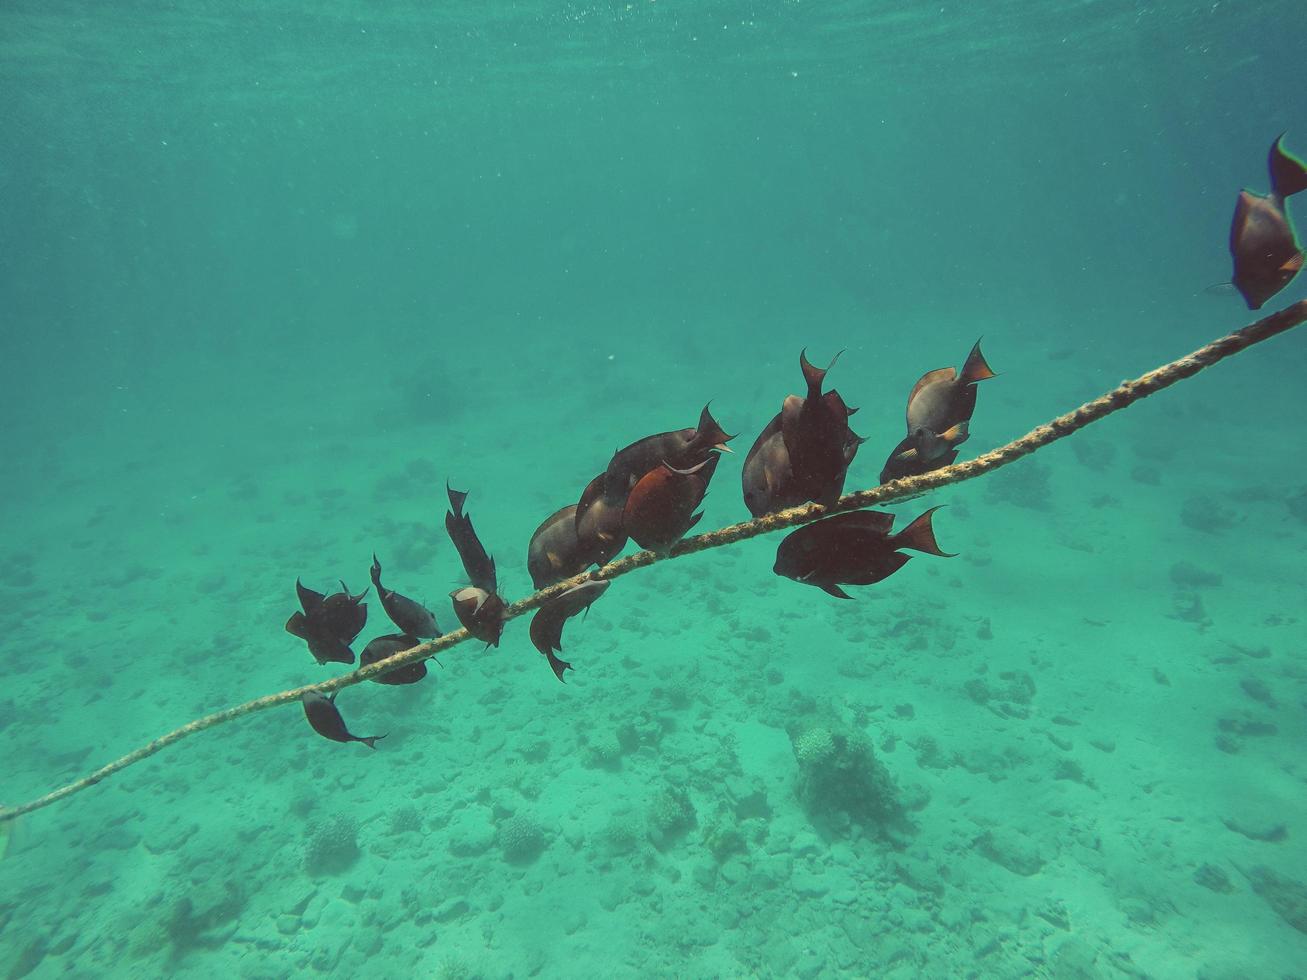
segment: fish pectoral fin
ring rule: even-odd
[[[815,583],[824,591],[837,598],[846,599],[852,599],[852,597],[840,588],[838,584],[826,582],[828,583]]]
[[[1280,268],[1282,271],[1296,273],[1301,270],[1304,264],[1304,254],[1300,252],[1289,258]]]

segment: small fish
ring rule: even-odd
[[[1272,190],[1265,196],[1255,194],[1245,189],[1239,193],[1232,222],[1229,246],[1234,266],[1233,283],[1242,295],[1250,309],[1256,310],[1290,283],[1303,267],[1304,257],[1285,209],[1286,198],[1307,189],[1307,165],[1284,149],[1282,133],[1271,146],[1268,163]]]
[[[297,578],[296,589],[303,611],[293,613],[284,626],[287,632],[305,641],[311,654],[319,664],[336,663],[354,664],[355,656],[350,645],[366,623],[366,605],[362,600],[367,591],[356,597],[350,594],[342,582],[343,592],[328,596],[305,587]]]
[[[612,560],[626,545],[628,538],[622,524],[622,515],[626,498],[625,492],[611,499],[604,494],[606,474],[602,472],[592,480],[584,490],[575,510],[575,530],[579,547],[590,559],[592,563],[602,566]]]
[[[348,730],[338,708],[334,702],[338,692],[334,692],[328,697],[316,691],[307,691],[301,697],[306,717],[314,730],[325,738],[339,742],[361,742],[372,749],[376,749],[375,742],[388,736],[384,735],[361,737],[352,735]]]
[[[469,634],[491,646],[498,646],[504,624],[505,603],[499,595],[476,586],[467,586],[450,593],[456,617]]]
[[[573,504],[559,509],[542,523],[533,534],[529,544],[527,564],[535,588],[539,589],[582,573],[594,560],[595,548],[584,548],[577,530],[576,513],[577,505]]]
[[[918,429],[903,440],[895,447],[880,474],[880,482],[884,484],[896,479],[918,475],[950,465],[955,462],[959,453],[958,448],[969,436],[969,423],[962,421],[939,435],[926,428]]]
[[[969,436],[969,424],[976,407],[976,383],[996,376],[987,363],[977,341],[966,358],[961,373],[952,367],[937,369],[926,373],[917,381],[909,395],[906,412],[907,436],[894,448],[881,473],[882,484],[905,476],[916,475],[951,464],[957,457],[957,448]]]
[[[469,493],[452,490],[447,483],[447,492],[452,510],[446,513],[445,521],[446,529],[460,557],[467,575],[473,585],[490,593],[497,592],[497,579],[494,559],[487,554],[474,529],[471,520],[464,513],[462,508]]]
[[[421,640],[418,636],[401,634],[390,634],[374,638],[365,646],[359,658],[361,668],[419,645]],[[427,667],[425,661],[417,661],[390,670],[371,678],[374,682],[387,685],[404,685],[416,683],[427,675]]]
[[[532,620],[529,631],[532,643],[546,659],[559,680],[564,682],[564,672],[573,668],[571,663],[560,659],[554,653],[562,650],[561,638],[563,627],[568,619],[587,610],[608,588],[610,583],[606,581],[589,581],[564,592],[539,608]]]
[[[867,585],[882,581],[907,563],[911,556],[900,553],[899,549],[910,549],[942,557],[953,557],[940,549],[935,539],[931,519],[936,508],[931,508],[897,534],[891,534],[895,516],[885,512],[855,511],[826,518],[800,528],[786,537],[778,547],[774,573],[819,588],[838,598],[851,598],[840,588],[840,584]]]
[[[665,462],[673,468],[690,468],[702,462],[715,452],[731,452],[725,444],[735,437],[728,435],[711,415],[708,406],[704,406],[697,427],[660,433],[643,438],[614,454],[605,473],[604,494],[609,501],[622,500],[639,479]]]
[[[421,638],[435,638],[442,635],[434,614],[421,604],[412,599],[384,587],[381,582],[381,566],[374,552],[371,570],[371,577],[384,610],[394,625],[404,633]]]
[[[806,350],[801,352],[800,365],[807,388],[806,397],[789,396],[783,404],[781,413],[781,431],[796,491],[803,494],[803,498],[830,507],[840,498],[848,467],[862,440],[850,431],[848,420],[852,412],[837,391],[821,392],[825,377],[841,355],[836,355],[825,370],[817,368],[806,359]]]
[[[623,525],[629,535],[639,546],[664,555],[701,519],[702,513],[694,512],[703,500],[720,456],[714,454],[692,468],[681,470],[664,463],[641,478],[629,492],[623,514]]]

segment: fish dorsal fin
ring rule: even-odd
[[[1272,144],[1268,162],[1273,194],[1283,199],[1307,189],[1307,164],[1283,148],[1282,142],[1284,136],[1283,132]]]
[[[301,579],[297,578],[296,583],[297,596],[305,613],[309,612],[314,608],[322,604],[325,598],[325,594],[308,588],[302,585]]]
[[[860,510],[838,515],[827,520],[831,522],[838,522],[839,527],[888,535],[893,526],[894,520],[894,515],[887,512],[868,510]]]

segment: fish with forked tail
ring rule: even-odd
[[[896,535],[891,533],[894,521],[893,514],[874,511],[855,511],[826,518],[800,528],[786,537],[778,548],[774,571],[778,575],[819,588],[838,598],[851,598],[840,585],[868,585],[883,581],[906,564],[910,557],[898,549],[909,549],[942,557],[954,557],[939,548],[934,536],[932,517],[937,507],[926,511]]]
[[[384,587],[381,582],[381,566],[374,552],[371,570],[371,577],[381,602],[383,609],[394,625],[404,633],[421,638],[436,638],[442,635],[433,613],[424,606],[416,601]]]
[[[308,588],[297,578],[296,591],[303,611],[292,614],[285,625],[287,632],[305,641],[310,652],[319,664],[334,662],[353,664],[356,658],[350,646],[366,623],[366,604],[362,601],[367,591],[354,597],[342,581],[343,592],[327,595]]]
[[[445,519],[446,530],[459,555],[467,575],[473,585],[490,593],[497,592],[497,578],[494,558],[488,555],[463,507],[469,492],[455,491],[447,485],[447,492],[450,502],[451,510],[447,512]]]
[[[589,581],[564,592],[541,606],[532,619],[529,632],[532,643],[547,660],[552,670],[560,681],[564,681],[564,672],[573,668],[571,663],[560,659],[555,654],[562,650],[561,635],[566,621],[579,613],[588,612],[589,607],[608,589],[610,583],[606,581]]]
[[[909,476],[919,475],[951,464],[956,460],[959,446],[969,438],[969,425],[976,407],[976,383],[996,376],[987,363],[977,341],[968,355],[960,373],[953,367],[937,369],[926,373],[917,381],[909,395],[906,412],[907,436],[893,449],[880,475],[881,483]]]
[[[665,555],[703,516],[695,510],[702,502],[720,457],[715,454],[692,468],[681,470],[664,463],[643,476],[629,492],[623,514],[623,526],[638,546]]]
[[[359,657],[360,667],[365,667],[417,646],[421,643],[421,639],[413,635],[397,634],[389,634],[374,638],[365,647]],[[427,667],[425,661],[417,661],[388,670],[371,678],[374,682],[385,685],[404,685],[416,683],[427,675]]]
[[[603,493],[607,474],[601,473],[588,483],[574,511],[575,531],[579,548],[595,564],[602,566],[612,560],[626,545],[628,537],[622,523],[622,516],[625,500],[625,493],[610,499]]]
[[[384,735],[361,737],[350,734],[335,702],[337,692],[333,692],[328,698],[317,691],[306,691],[301,698],[307,720],[313,729],[323,737],[336,742],[360,742],[375,750],[375,742],[388,736]]]
[[[639,479],[665,462],[672,468],[688,469],[704,461],[716,452],[731,452],[725,444],[735,437],[728,435],[711,415],[709,406],[704,406],[697,427],[660,433],[643,438],[614,454],[605,472],[604,493],[609,500],[623,499]]]
[[[1307,165],[1284,149],[1282,133],[1271,146],[1268,163],[1272,188],[1268,195],[1257,195],[1245,189],[1239,193],[1232,222],[1229,247],[1233,260],[1234,271],[1232,281],[1251,309],[1256,310],[1291,282],[1304,266],[1304,255],[1297,241],[1286,211],[1286,198],[1307,189]]]
[[[529,544],[527,566],[535,588],[539,589],[582,573],[594,560],[594,549],[584,545],[578,532],[575,516],[577,505],[573,504],[559,509],[542,523],[533,534]]]
[[[498,647],[504,626],[505,603],[499,595],[474,586],[467,586],[450,593],[455,613],[461,625],[468,630],[469,634],[491,646]]]
[[[787,456],[792,483],[789,493],[802,494],[802,501],[810,500],[826,507],[832,506],[841,496],[847,470],[863,440],[851,431],[848,420],[853,413],[836,390],[823,393],[822,389],[826,376],[841,355],[836,355],[825,369],[817,368],[808,361],[805,349],[800,355],[800,365],[806,385],[806,396],[790,396],[785,399],[780,415],[780,431]]]

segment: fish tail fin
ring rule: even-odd
[[[733,439],[734,435],[727,434],[710,413],[710,403],[703,407],[697,429],[698,440],[702,445],[730,452],[725,443]]]
[[[457,491],[453,489],[447,480],[447,493],[455,518],[461,518],[463,515],[463,507],[469,493],[465,491]]]
[[[1269,166],[1273,193],[1283,199],[1307,189],[1307,164],[1283,148],[1282,143],[1284,134],[1280,134],[1272,145],[1269,157]]]
[[[980,349],[980,340],[978,340],[969,354],[962,369],[960,380],[965,383],[970,384],[996,377],[996,375],[987,363]]]
[[[843,351],[837,353],[825,369],[818,368],[808,361],[805,348],[801,351],[800,364],[803,375],[808,388],[808,397],[820,397],[826,375],[835,365]]]
[[[389,732],[386,734],[374,736],[357,738],[356,740],[366,745],[371,749],[375,750],[376,748],[375,742],[388,737]]]
[[[560,682],[565,682],[564,673],[568,670],[574,669],[572,664],[559,658],[551,651],[545,651],[549,665]]]
[[[954,557],[954,554],[946,553],[941,550],[935,538],[932,523],[933,513],[940,508],[936,506],[926,511],[891,539],[895,549],[910,549],[941,557]]]

